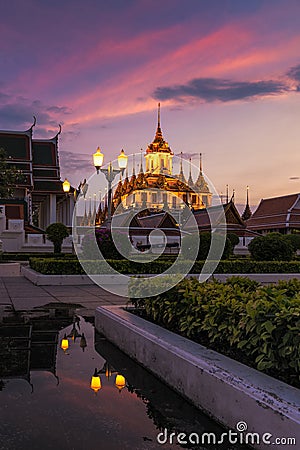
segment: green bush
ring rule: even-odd
[[[200,237],[198,234],[183,237],[182,254],[184,258],[189,259],[194,252],[193,252],[195,244],[199,239],[199,245],[198,254],[196,259],[200,261],[206,260],[211,246],[211,232],[204,232],[200,233]],[[225,236],[225,245],[221,259],[228,259],[232,254],[233,247],[230,240]],[[214,233],[214,242],[222,247],[224,238],[220,234]]]
[[[296,233],[294,234],[288,234],[283,236],[284,240],[288,242],[292,247],[295,253],[298,250],[300,250],[300,233]]]
[[[290,261],[294,255],[294,251],[292,245],[282,234],[278,233],[269,233],[268,235],[256,237],[249,243],[248,248],[252,258],[257,261]]]
[[[300,281],[294,280],[264,287],[255,282],[232,276],[225,284],[214,281],[206,283],[200,283],[195,279],[185,279],[169,291],[155,297],[134,299],[132,303],[139,308],[143,308],[147,318],[173,331],[237,359],[271,375],[278,377],[300,388]],[[139,282],[135,278],[131,282],[131,287],[138,295]]]
[[[277,273],[300,273],[300,261],[286,262],[267,261],[263,262],[256,262],[249,259],[236,260],[220,261],[214,273],[222,274]],[[75,258],[68,255],[67,258],[58,257],[52,258],[48,257],[46,258],[30,258],[30,267],[43,274],[81,274],[85,273],[81,266],[80,262]],[[161,258],[151,262],[145,263],[123,260],[107,260],[107,263],[113,267],[116,271],[126,274],[157,274],[162,273],[172,266],[174,261]],[[96,274],[101,272],[105,266],[104,262],[92,259],[84,263],[90,273]],[[196,261],[190,271],[192,274],[200,273],[204,265],[204,261]],[[182,266],[183,274],[186,267],[185,263],[177,265],[179,273]]]

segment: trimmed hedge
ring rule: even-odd
[[[232,277],[225,283],[214,281],[207,283],[199,283],[195,278],[185,279],[169,291],[154,297],[132,299],[132,303],[143,310],[145,318],[173,331],[248,365],[300,388],[300,281],[296,280],[286,282],[280,281],[277,285],[262,286],[258,283],[246,278]],[[131,286],[135,293],[142,292],[141,280],[132,279]]]
[[[300,261],[284,262],[278,262],[274,261],[266,262],[256,262],[249,259],[244,259],[240,260],[234,260],[220,261],[214,273],[222,274],[233,273],[231,274],[248,273],[300,273]],[[48,258],[30,258],[30,267],[38,272],[45,274],[83,274],[85,273],[77,259],[71,257],[63,258]],[[107,262],[118,272],[126,274],[157,274],[165,272],[174,262],[171,260],[160,259],[147,263],[136,262],[125,260],[108,260]],[[102,273],[104,265],[101,261],[95,261],[91,260],[86,262],[90,273]],[[203,266],[203,261],[197,261],[192,268],[190,273],[200,273]],[[180,266],[178,263],[178,268],[180,271]]]
[[[77,256],[70,253],[64,254],[65,253],[55,254],[53,252],[45,253],[10,253],[2,252],[4,253],[0,253],[0,261],[28,261],[32,258],[66,258],[77,259]]]

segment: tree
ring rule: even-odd
[[[7,163],[7,155],[4,149],[0,147],[0,198],[12,198],[14,190],[17,184],[24,182],[25,178],[22,172],[15,167]]]
[[[265,236],[256,237],[249,243],[248,248],[252,258],[257,261],[288,261],[292,259],[294,254],[293,248],[291,244],[286,240],[284,236],[279,233],[270,233]]]
[[[46,229],[46,235],[47,239],[51,241],[54,245],[54,253],[61,253],[61,249],[64,238],[68,237],[69,233],[68,229],[64,224],[60,223],[51,223]]]

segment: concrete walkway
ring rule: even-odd
[[[65,303],[78,305],[78,314],[82,314],[86,316],[93,316],[97,306],[106,305],[122,305],[126,304],[128,299],[110,293],[101,288],[96,285],[68,286],[36,286],[22,276],[4,276],[0,278],[0,308],[7,306],[12,307],[17,311],[23,311],[30,310],[36,307],[44,306],[50,303]]]

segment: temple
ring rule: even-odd
[[[140,169],[136,175],[134,160],[132,174],[130,178],[127,172],[125,179],[120,181],[115,191],[113,199],[113,203],[114,211],[121,203],[123,208],[127,209],[134,208],[147,208],[153,211],[166,210],[178,211],[186,204],[196,211],[197,210],[211,206],[212,194],[204,177],[202,167],[202,156],[200,153],[200,159],[199,174],[197,179],[194,183],[192,176],[192,165],[190,160],[188,181],[184,174],[183,169],[182,152],[180,160],[180,169],[178,174],[173,174],[173,160],[174,154],[170,147],[168,142],[164,139],[161,127],[160,114],[160,104],[158,104],[158,111],[157,128],[153,141],[148,146],[144,155],[141,151]]]
[[[35,252],[38,246],[43,246],[43,251],[46,251],[44,232],[48,225],[55,222],[61,222],[70,227],[74,204],[74,195],[65,195],[60,178],[60,170],[58,148],[58,138],[61,132],[61,127],[56,135],[49,139],[33,139],[33,130],[36,124],[35,116],[31,127],[25,131],[0,131],[0,148],[4,150],[7,158],[6,162],[8,166],[12,166],[20,170],[22,174],[22,180],[14,189],[12,198],[0,198],[0,233],[4,251],[31,251],[31,246]],[[75,190],[71,188],[71,194]],[[49,243],[51,250],[53,246]]]

